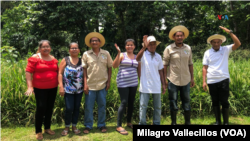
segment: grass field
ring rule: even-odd
[[[89,134],[83,134],[82,132],[84,128],[85,127],[81,124],[77,125],[78,129],[82,131],[79,135],[75,135],[71,130],[67,136],[61,136],[61,132],[63,131],[64,127],[64,125],[55,124],[50,128],[56,132],[56,134],[52,136],[44,133],[43,136],[44,136],[44,140],[67,141],[76,141],[81,140],[96,141],[126,141],[133,140],[133,130],[124,126],[126,125],[124,122],[123,126],[127,130],[129,134],[127,135],[123,135],[119,134],[116,130],[116,121],[111,121],[113,122],[106,122],[108,130],[107,133],[102,133],[97,129],[96,128],[96,121],[93,128],[93,130],[91,130]],[[16,140],[25,141],[29,141],[36,140],[35,132],[35,128],[34,125],[28,126],[29,127],[19,126],[15,125],[15,126],[2,127],[1,130],[1,140],[4,141],[12,141]],[[250,125],[250,117],[244,116],[230,116],[229,120],[229,124],[232,125]],[[212,125],[215,120],[213,116],[213,115],[209,116],[206,116],[202,118],[192,118],[190,122],[194,125]],[[165,118],[162,118],[161,123],[163,125],[170,125],[171,121],[169,116]],[[179,115],[177,120],[177,124],[184,124],[184,120],[183,116]],[[152,119],[148,121],[148,125],[152,125]],[[135,123],[133,124],[137,124],[139,123]]]

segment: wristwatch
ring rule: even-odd
[[[231,30],[230,29],[229,34],[234,32]]]

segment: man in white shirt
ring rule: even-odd
[[[160,43],[160,42],[156,40],[154,36],[149,36],[148,38],[146,34],[143,38],[143,47],[140,51],[136,57],[136,61],[141,62],[141,66],[140,87],[139,89],[140,93],[140,106],[139,119],[140,117],[139,125],[146,125],[146,112],[150,95],[151,93],[153,97],[154,112],[153,117],[153,125],[160,125],[161,113],[161,84],[163,89],[162,94],[165,94],[166,89],[165,84],[163,72],[163,65],[161,56],[157,53],[155,52],[156,48]]]
[[[228,69],[228,61],[229,55],[232,51],[237,49],[241,44],[238,38],[232,33],[233,31],[221,26],[219,27],[229,34],[234,42],[234,44],[229,45],[225,46],[221,46],[222,43],[226,41],[226,37],[222,35],[216,34],[211,36],[207,39],[207,43],[210,43],[212,46],[212,48],[206,51],[203,58],[203,89],[206,91],[207,83],[208,85],[210,94],[211,95],[212,103],[213,108],[216,119],[216,121],[215,125],[219,125],[221,124],[220,103],[219,105],[220,102],[222,106],[223,122],[224,125],[228,125],[229,111],[228,112],[229,106],[228,98],[229,96],[229,85],[230,77]],[[207,82],[206,84],[206,76],[207,78]]]

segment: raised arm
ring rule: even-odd
[[[120,64],[120,63],[123,58],[123,54],[122,56],[120,49],[117,45],[118,44],[115,44],[116,50],[117,48],[118,53],[114,61],[113,62],[112,66],[114,67],[112,68],[117,68]]]
[[[141,62],[138,62],[138,66],[137,71],[139,79],[140,81],[141,73]]]
[[[224,27],[220,26],[219,27],[229,34],[231,37],[234,43],[232,47],[232,50],[236,50],[241,44],[241,43],[237,37],[232,33],[230,33],[230,30]]]
[[[149,43],[149,41],[147,41],[147,37],[149,36],[145,35],[143,36],[143,40],[144,46],[143,47],[139,52],[136,57],[136,60],[139,62],[141,59],[143,55],[143,54],[147,47]]]

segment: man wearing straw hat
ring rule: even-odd
[[[194,80],[193,73],[193,69],[192,54],[191,47],[188,45],[183,43],[183,40],[187,38],[189,34],[189,33],[188,29],[184,26],[180,25],[181,26],[174,26],[169,33],[169,37],[170,39],[176,41],[165,48],[163,55],[164,73],[165,79],[165,81],[167,77],[166,85],[168,89],[170,104],[171,119],[172,121],[171,125],[176,125],[176,115],[178,110],[177,103],[178,93],[180,90],[180,95],[182,102],[182,107],[184,110],[185,125],[190,125],[190,116],[191,112],[190,99],[190,87],[192,87],[195,85]]]
[[[237,49],[241,44],[238,38],[232,33],[233,31],[221,26],[219,27],[229,34],[234,42],[234,44],[223,46],[221,46],[222,43],[226,41],[226,37],[222,35],[216,34],[211,36],[207,39],[207,43],[211,44],[212,48],[206,51],[203,58],[203,88],[206,92],[206,88],[208,83],[209,91],[211,96],[213,109],[215,115],[216,121],[215,125],[220,125],[221,123],[220,102],[222,106],[223,122],[224,125],[228,125],[229,111],[228,112],[229,106],[228,98],[229,96],[229,82],[230,77],[228,67],[228,61],[229,55],[232,51]],[[206,82],[206,76],[207,78],[207,83]]]
[[[152,94],[153,100],[154,113],[153,114],[153,125],[160,125],[161,115],[161,83],[162,85],[162,94],[165,94],[166,89],[165,86],[164,76],[163,71],[163,67],[162,58],[159,54],[155,52],[156,48],[160,43],[160,42],[156,40],[154,36],[149,36],[145,35],[144,37],[143,35],[143,47],[140,51],[136,57],[136,61],[141,62],[141,66],[140,87],[139,89],[140,93],[140,104],[139,119],[140,117],[139,125],[146,125],[146,112],[151,93]]]
[[[83,132],[87,134],[92,129],[93,123],[93,110],[95,102],[96,101],[97,101],[98,109],[98,121],[97,126],[103,133],[107,131],[105,123],[106,113],[106,95],[108,90],[110,86],[110,81],[113,61],[108,51],[101,49],[101,48],[105,43],[105,39],[100,33],[94,32],[90,32],[85,38],[85,43],[87,46],[92,48],[91,50],[84,52],[83,56],[82,57],[82,65],[84,68],[84,82],[85,104],[84,126],[86,127]]]

